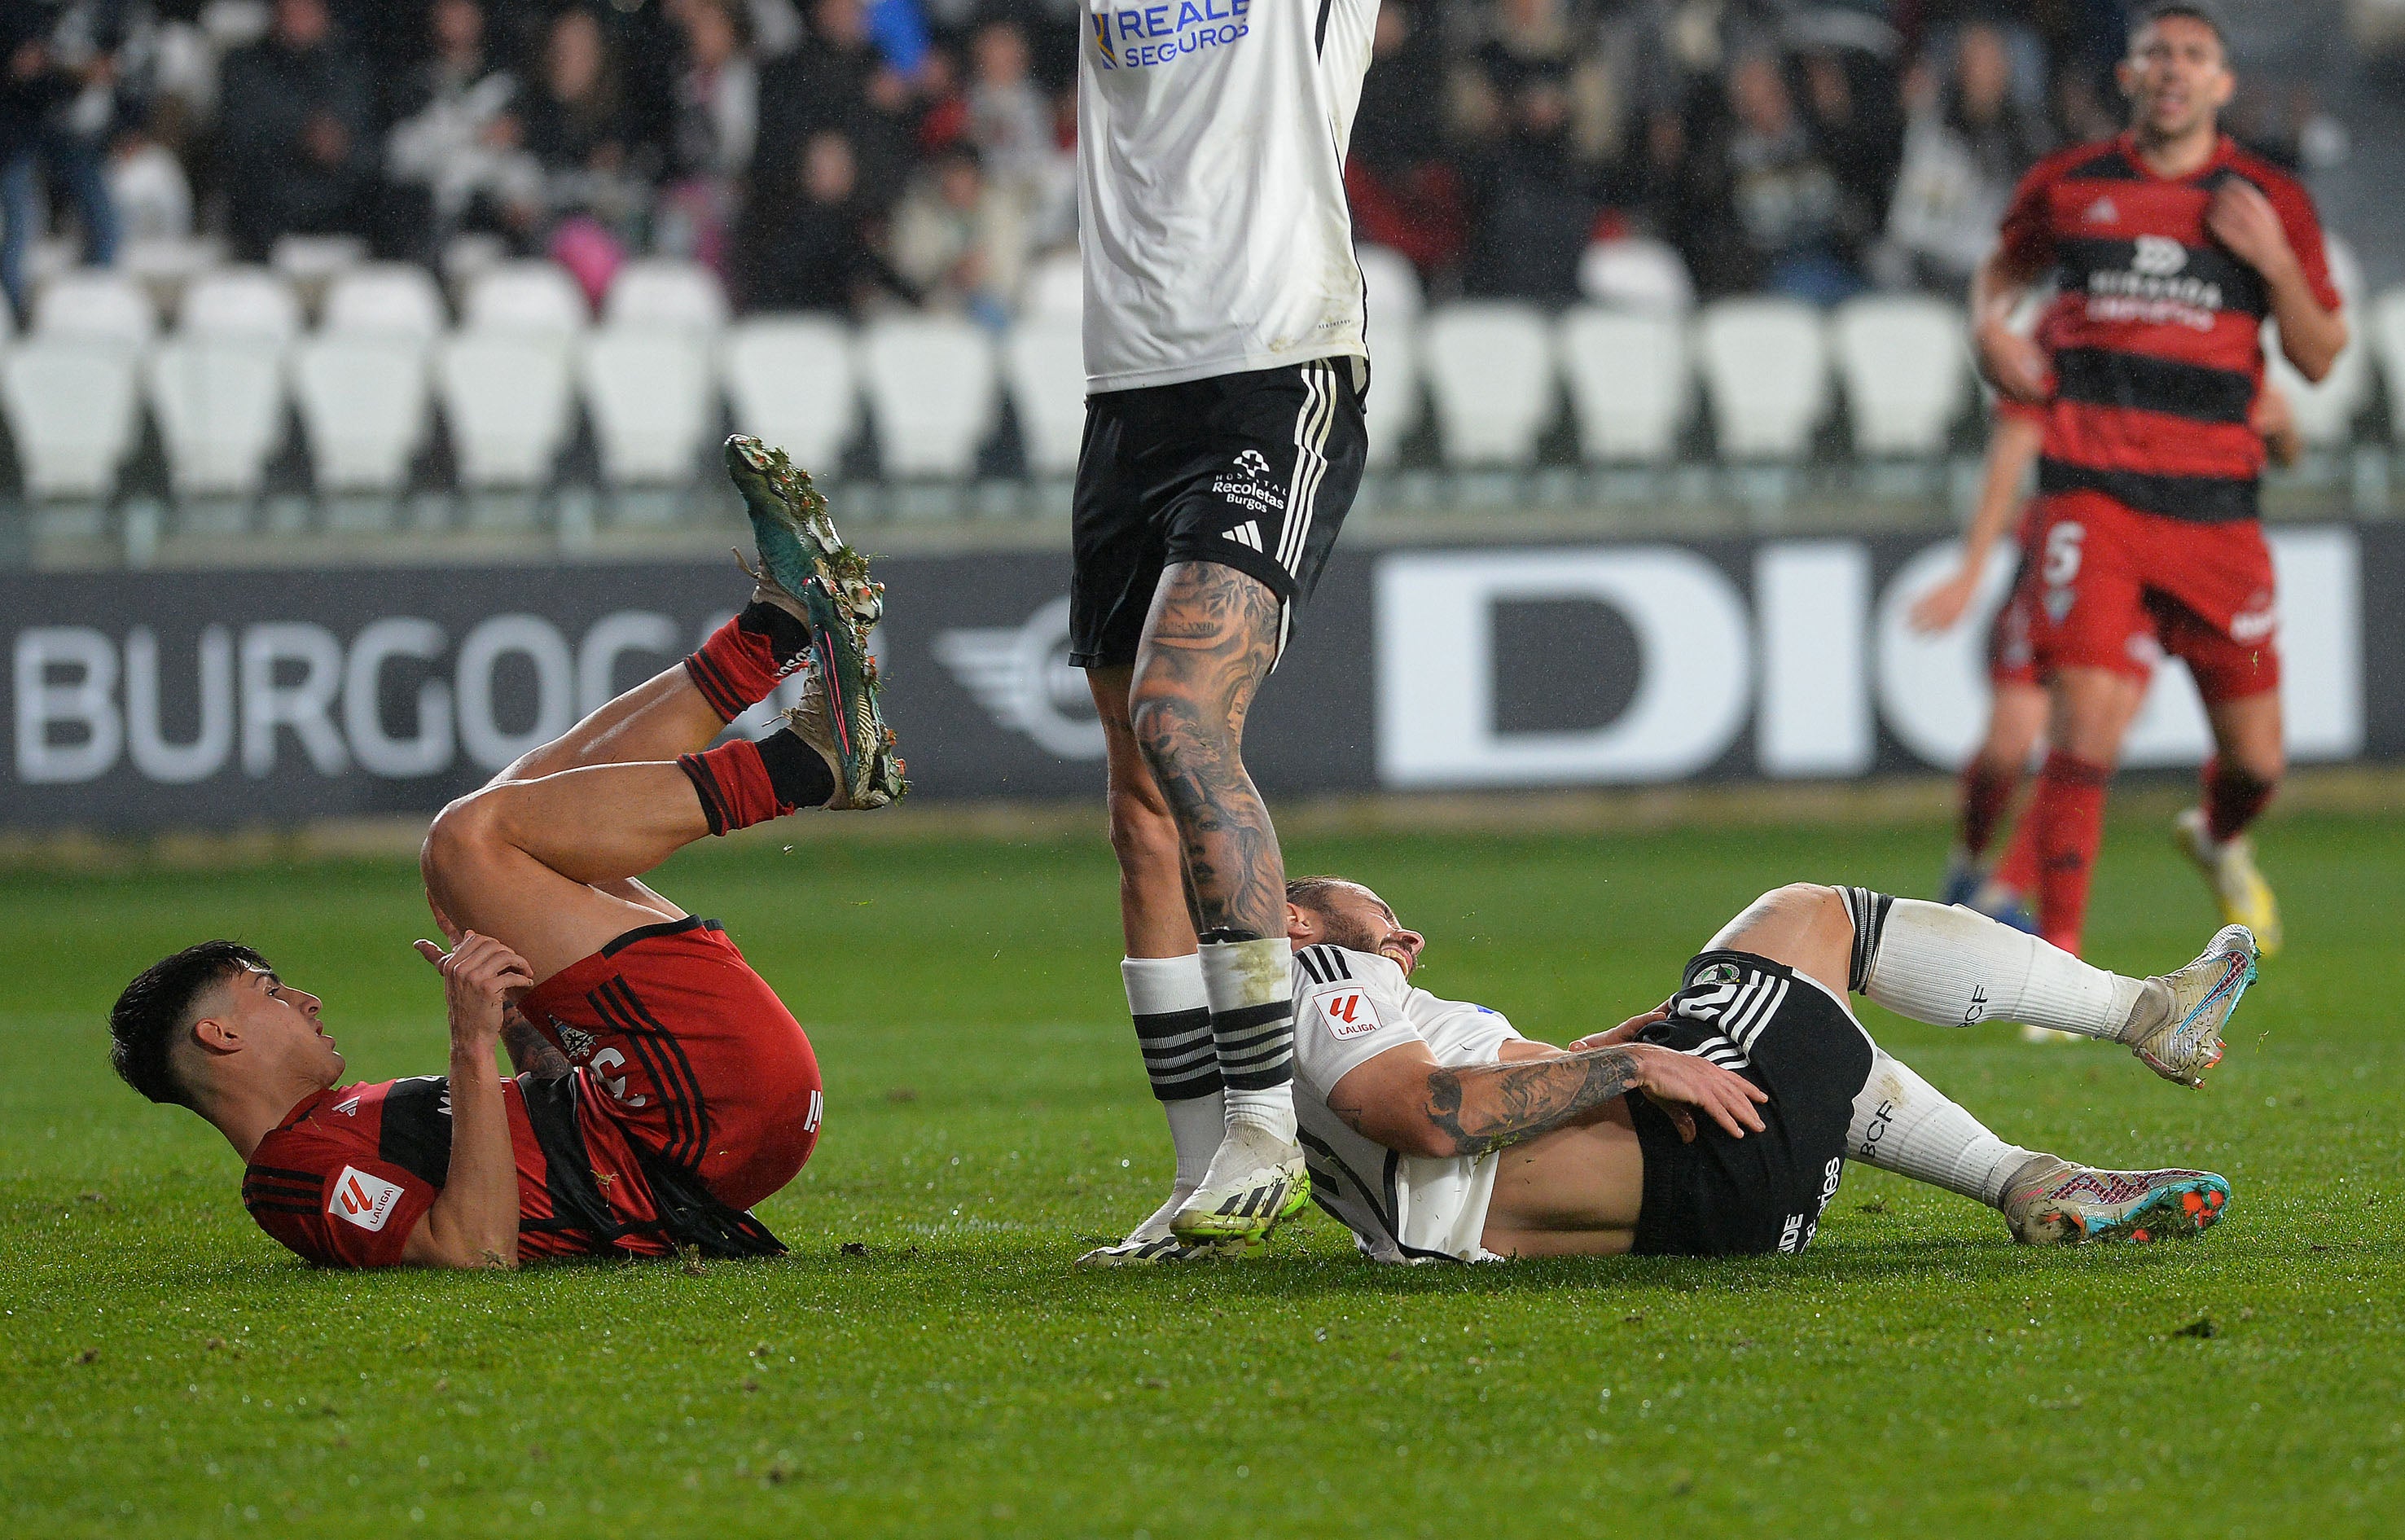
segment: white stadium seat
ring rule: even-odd
[[[604,302],[605,319],[613,326],[654,326],[688,331],[705,337],[715,337],[726,326],[728,305],[719,280],[709,269],[697,263],[665,259],[646,259],[629,263],[615,275]]]
[[[395,491],[405,482],[412,460],[424,445],[429,418],[425,348],[409,336],[332,332],[311,337],[293,350],[290,360],[291,383],[317,489],[324,493],[369,493]]]
[[[1708,390],[1720,453],[1724,458],[1791,459],[1805,455],[1812,431],[1825,416],[1831,392],[1824,329],[1820,314],[1806,303],[1785,299],[1758,298],[1723,301],[1705,307],[1697,320],[1695,343],[1698,366]]]
[[[587,336],[579,357],[580,381],[595,431],[604,477],[613,485],[687,485],[696,480],[700,447],[717,424],[707,342],[685,331],[654,325],[611,326]]]
[[[1694,391],[1684,323],[1670,315],[1582,306],[1565,315],[1558,336],[1561,364],[1580,437],[1582,457],[1591,464],[1664,461],[1672,456],[1692,408]]]
[[[0,360],[0,406],[5,406],[28,496],[37,498],[99,498],[113,491],[121,464],[133,446],[136,423],[136,369],[134,353],[118,341],[66,337],[37,337],[12,347]]]
[[[110,342],[136,349],[147,346],[158,331],[158,315],[149,297],[135,281],[111,271],[82,269],[63,273],[42,288],[35,305],[32,330],[37,335],[61,339]]]
[[[568,358],[556,340],[538,333],[471,330],[452,334],[437,349],[436,383],[455,453],[461,485],[472,490],[539,487],[549,482],[571,421]]]
[[[284,381],[279,346],[256,338],[176,338],[158,346],[148,361],[149,399],[164,441],[173,486],[179,495],[248,497],[259,491],[267,461],[283,441],[286,427]]]
[[[1956,306],[1933,298],[1912,295],[1879,295],[1858,298],[1838,306],[1829,323],[1836,361],[1845,383],[1855,451],[1865,456],[1934,456],[1944,451],[1948,431],[1966,407],[1971,381],[1964,314]]]
[[[359,236],[344,234],[285,234],[275,241],[268,258],[271,268],[295,284],[316,287],[367,261],[369,244]]]
[[[1418,273],[1407,258],[1390,248],[1368,243],[1359,246],[1356,254],[1362,273],[1371,344],[1375,351],[1385,340],[1408,337],[1425,310],[1425,293]]]
[[[1082,319],[1083,277],[1080,255],[1075,247],[1044,255],[1030,263],[1022,286],[1020,313],[1026,319],[1064,319],[1074,323]]]
[[[2391,413],[2391,434],[2398,440],[2405,440],[2405,285],[2385,290],[2366,307],[2366,314],[2356,322],[2365,331],[2386,383],[2386,392]]]
[[[371,263],[341,274],[331,286],[324,302],[320,329],[329,334],[372,335],[407,339],[422,345],[431,343],[445,329],[446,318],[441,291],[430,273],[412,263]]]
[[[1034,473],[1055,477],[1075,473],[1085,419],[1085,383],[1080,326],[1076,321],[1057,318],[1024,320],[1010,332],[1005,343],[1005,366],[1028,464]]]
[[[2363,273],[2350,247],[2337,235],[2328,235],[2325,243],[2331,276],[2342,296],[2350,338],[2320,383],[2308,383],[2279,350],[2277,323],[2267,320],[2261,335],[2267,360],[2267,378],[2286,395],[2300,436],[2308,449],[2343,447],[2353,438],[2353,425],[2371,393],[2374,343],[2366,325]]]
[[[942,315],[882,317],[865,329],[858,343],[861,372],[877,429],[881,462],[888,475],[906,478],[965,478],[974,471],[977,451],[993,427],[998,398],[993,343],[988,334],[971,322]]]
[[[1686,265],[1673,246],[1651,237],[1625,237],[1590,244],[1581,258],[1577,274],[1581,293],[1596,304],[1682,316],[1695,307],[1695,291]]]
[[[1401,446],[1419,428],[1427,412],[1421,376],[1421,342],[1418,324],[1372,320],[1370,340],[1373,357],[1371,387],[1365,404],[1368,467],[1379,469],[1392,469],[1399,457]]]
[[[177,319],[178,335],[195,339],[256,341],[278,346],[288,344],[302,329],[300,302],[285,277],[266,268],[232,267],[204,273],[193,279],[185,290]]]
[[[858,428],[859,408],[850,333],[841,324],[819,315],[751,317],[733,326],[722,350],[721,370],[736,428],[786,449],[795,464],[831,474]]]
[[[590,316],[583,293],[564,270],[546,260],[522,260],[503,263],[476,276],[467,287],[462,326],[483,332],[511,332],[549,337],[565,344],[588,328]]]
[[[1371,244],[1357,248],[1365,292],[1366,335],[1372,357],[1373,384],[1366,403],[1368,465],[1376,469],[1390,468],[1398,459],[1401,444],[1419,427],[1425,412],[1425,399],[1420,387],[1419,352],[1424,294],[1419,275],[1409,260],[1390,248]]]
[[[1556,413],[1557,393],[1550,331],[1541,315],[1531,305],[1497,301],[1468,301],[1444,307],[1429,315],[1422,329],[1422,359],[1433,405],[1442,457],[1449,467],[1525,466],[1534,462],[1539,438]]]
[[[128,240],[120,249],[118,269],[156,289],[176,290],[222,261],[221,245],[211,237],[156,236]]]

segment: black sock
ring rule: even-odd
[[[736,620],[740,630],[767,637],[778,666],[784,667],[809,650],[812,637],[810,628],[801,620],[781,607],[763,601],[750,603]]]
[[[777,732],[758,741],[756,747],[777,797],[781,804],[798,808],[823,806],[835,793],[837,785],[834,774],[820,752],[789,730]]]

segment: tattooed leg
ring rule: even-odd
[[[1284,934],[1284,875],[1282,858],[1271,819],[1241,761],[1241,734],[1255,693],[1275,659],[1281,609],[1277,595],[1256,578],[1215,563],[1187,562],[1171,567],[1163,575],[1131,684],[1130,719],[1134,736],[1178,831],[1200,927],[1273,937]]]

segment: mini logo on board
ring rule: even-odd
[[[404,1189],[397,1184],[346,1165],[332,1185],[328,1203],[328,1213],[372,1233],[382,1231]]]
[[[1334,1039],[1344,1040],[1366,1035],[1379,1029],[1382,1023],[1365,991],[1356,985],[1322,990],[1314,999]]]

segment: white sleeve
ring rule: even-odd
[[[1348,973],[1321,982],[1299,965],[1295,979],[1295,1051],[1298,1074],[1324,1096],[1352,1069],[1403,1043],[1425,1043],[1426,1039],[1410,1019],[1399,989],[1387,987],[1380,970],[1400,973],[1389,960],[1358,953],[1343,952]]]

